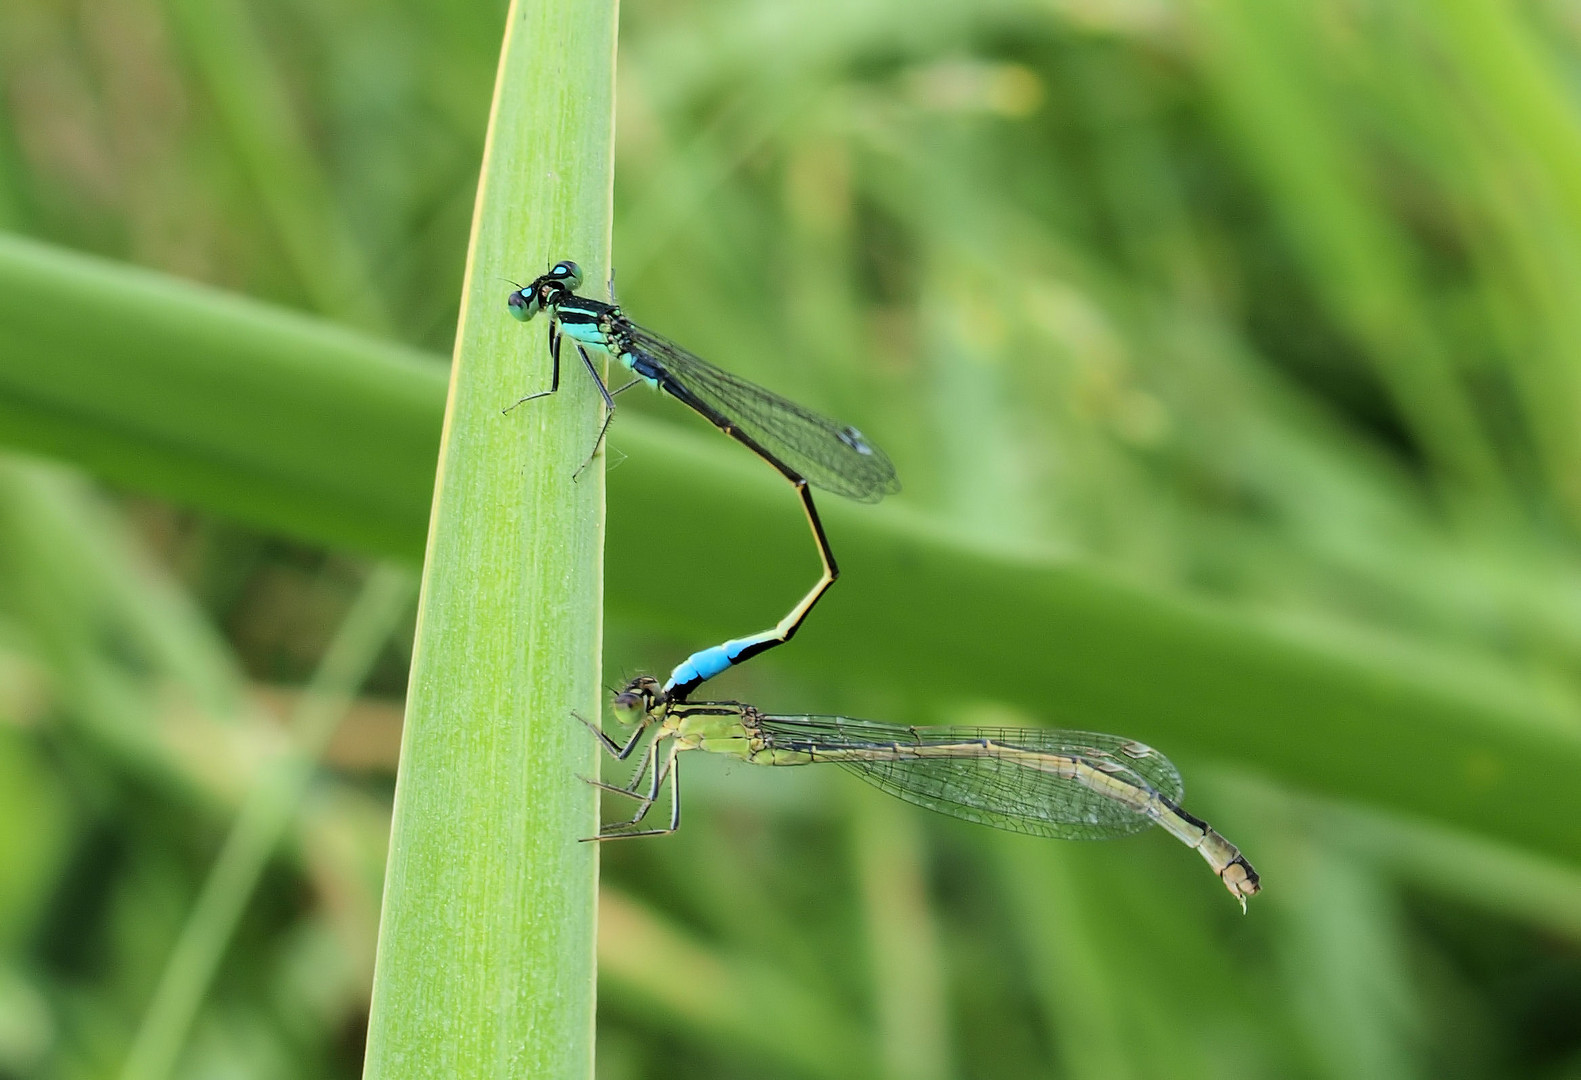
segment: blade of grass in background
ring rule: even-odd
[[[1242,804],[1235,808],[1243,818],[1280,822],[1370,865],[1378,875],[1417,886],[1440,896],[1449,896],[1543,929],[1544,933],[1581,943],[1581,872],[1570,862],[1535,855],[1515,845],[1490,842],[1478,836],[1418,819],[1400,817],[1338,802],[1292,796],[1267,783],[1208,774],[1213,790],[1223,789]]]
[[[255,887],[312,780],[324,748],[411,600],[413,583],[407,569],[387,566],[375,570],[321,661],[320,668],[290,723],[292,742],[289,752],[260,778],[238,816],[169,959],[121,1074],[123,1080],[161,1080],[173,1071],[192,1024]]]
[[[773,965],[708,949],[616,890],[604,890],[598,940],[601,971],[607,973],[613,992],[626,998],[667,1025],[728,1045],[743,1048],[798,1075],[838,1080],[874,1077],[874,1059],[859,1027],[819,994],[790,980]]]
[[[850,846],[852,867],[858,876],[869,945],[868,963],[872,973],[873,1007],[884,1076],[889,1080],[946,1080],[956,1074],[946,995],[946,981],[938,923],[929,897],[927,855],[922,832],[922,818],[876,790],[864,789],[852,795],[866,804],[854,818]]]
[[[1214,68],[1231,118],[1242,128],[1246,152],[1276,194],[1276,204],[1291,211],[1284,223],[1313,267],[1312,279],[1327,291],[1326,301],[1366,346],[1368,356],[1432,458],[1452,481],[1479,497],[1500,502],[1506,498],[1498,462],[1436,328],[1421,318],[1423,306],[1405,241],[1368,191],[1350,136],[1323,110],[1334,101],[1318,90],[1297,36],[1311,31],[1299,23],[1303,5],[1240,0],[1210,0],[1198,6],[1212,47],[1224,55]]]
[[[93,471],[131,485],[140,477],[169,498],[201,504],[217,501],[242,520],[283,522],[297,536],[335,536],[333,543],[414,559],[420,554],[432,493],[446,373],[437,357],[356,335],[279,308],[12,237],[0,237],[0,355],[7,372],[0,422],[8,443],[76,461],[91,460]],[[344,485],[323,469],[332,460],[354,468]],[[180,418],[182,432],[162,430],[162,418]]]
[[[1296,634],[1267,622],[1121,582],[1110,575],[1037,552],[989,548],[898,510],[856,508],[835,503],[823,510],[847,572],[827,617],[807,626],[787,664],[856,683],[889,684],[901,701],[1002,699],[1023,709],[1029,722],[1123,732],[1187,757],[1191,751],[1253,766],[1297,785],[1435,817],[1570,859],[1581,853],[1570,820],[1581,791],[1568,780],[1581,772],[1581,743],[1570,707],[1490,659],[1308,628]],[[223,461],[227,422],[257,438],[229,437],[257,474],[276,479],[279,498],[252,503],[230,494],[213,506],[263,521],[281,504],[280,525],[310,529],[333,512],[322,492],[388,494],[347,503],[334,537],[368,536],[395,547],[416,513],[404,497],[420,487],[411,462],[425,460],[425,421],[433,415],[422,369],[401,349],[387,365],[373,346],[327,328],[311,368],[274,348],[315,342],[309,321],[281,318],[290,336],[268,337],[244,352],[189,330],[194,321],[210,335],[251,333],[265,316],[256,307],[170,286],[174,300],[155,305],[132,358],[111,346],[83,354],[75,328],[43,325],[0,353],[0,415],[33,417],[30,428],[6,427],[2,436],[28,446],[50,446],[91,468],[105,468],[102,442],[70,443],[82,415],[105,414],[123,464],[105,469],[118,480],[202,496],[200,477]],[[781,492],[726,448],[622,415],[613,432],[631,458],[610,475],[617,503],[639,508],[661,490],[673,520],[710,523],[688,536],[652,530],[637,512],[613,517],[608,594],[611,611],[706,640],[737,627],[745,588],[790,591],[803,558],[794,529],[764,526],[777,515],[794,520]],[[95,380],[165,343],[188,367],[145,378],[137,388]],[[27,292],[33,306],[66,310],[82,294],[76,277]],[[252,410],[277,417],[295,400],[316,402],[313,413],[276,432],[259,432]],[[391,390],[373,402],[336,394],[350,379],[378,385],[381,370],[391,373]],[[190,395],[195,381],[203,393],[197,414],[160,407],[163,394]],[[42,261],[30,246],[11,244],[13,276]],[[653,583],[690,580],[684,609]],[[510,344],[527,358],[540,354],[519,332]],[[301,444],[323,448],[311,464],[296,455]],[[510,384],[543,376],[542,361]],[[711,567],[710,582],[694,581],[698,564]],[[307,493],[291,499],[293,478]]]
[[[1099,954],[1100,936],[1093,925],[1094,912],[1082,910],[1082,902],[1091,898],[1091,890],[1079,887],[1079,855],[1057,847],[1042,852],[1015,840],[997,837],[1007,886],[1007,899],[1025,943],[1034,992],[1055,1040],[1058,1058],[1069,1075],[1121,1079],[1145,1076],[1133,1038],[1128,1038],[1121,1010],[1125,975],[1110,956]]]
[[[247,7],[238,0],[166,0],[170,24],[217,107],[220,126],[243,165],[297,277],[315,310],[370,331],[388,331],[390,322],[383,297],[334,200],[331,189],[293,111],[287,86],[272,66]]]
[[[1383,1080],[1411,1075],[1424,1010],[1409,977],[1409,945],[1399,903],[1374,870],[1324,846],[1320,839],[1309,845],[1280,845],[1290,856],[1292,891],[1271,906],[1282,925],[1278,943],[1290,985],[1296,989],[1291,1006],[1318,1074],[1336,1080]],[[1260,834],[1271,838],[1274,829]]]
[[[603,573],[603,468],[573,478],[596,430],[593,389],[585,378],[568,378],[558,394],[503,415],[502,410],[545,380],[539,333],[525,333],[504,309],[501,278],[529,275],[551,258],[575,257],[596,283],[607,275],[613,168],[615,4],[567,5],[547,0],[522,0],[511,7],[500,60],[464,285],[409,683],[364,1073],[371,1080],[457,1076],[591,1077],[593,1052],[596,846],[579,842],[597,831],[596,798],[579,776],[595,772],[595,745],[571,714],[598,715]]]

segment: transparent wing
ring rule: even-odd
[[[910,727],[828,716],[761,716],[761,727],[773,747],[806,752],[815,760],[835,761],[888,793],[916,805],[955,817],[1012,831],[1062,839],[1103,839],[1141,832],[1155,822],[1145,810],[1157,795],[1178,804],[1184,795],[1179,773],[1164,755],[1140,743],[1114,735],[1060,730],[965,727]]]
[[[862,502],[875,502],[900,490],[894,467],[886,455],[853,427],[841,425],[719,368],[655,333],[630,323],[627,346],[648,353],[670,370],[684,387],[815,487]]]

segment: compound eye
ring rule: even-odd
[[[558,263],[550,270],[550,275],[560,280],[565,286],[574,291],[582,284],[583,276],[579,266],[575,262],[567,260]]]
[[[529,294],[524,290],[518,289],[510,294],[507,301],[511,314],[520,321],[527,321],[533,318],[542,305],[535,294]]]
[[[650,676],[640,676],[630,681],[623,690],[614,697],[613,704],[617,714],[623,711],[633,714],[645,714],[653,709],[659,695],[659,684]]]

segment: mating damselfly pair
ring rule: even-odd
[[[820,598],[840,575],[808,485],[863,502],[875,502],[900,489],[893,464],[855,428],[839,424],[727,372],[631,321],[617,305],[577,295],[583,277],[577,263],[563,260],[507,298],[510,311],[518,320],[529,321],[541,310],[548,315],[548,347],[552,365],[550,389],[523,397],[516,405],[555,393],[559,386],[561,337],[570,337],[604,401],[605,415],[588,460],[597,452],[615,412],[614,396],[640,382],[675,398],[761,458],[793,485],[806,516],[824,569],[819,581],[774,628],[697,652],[676,667],[664,689],[671,698],[682,701],[701,684],[730,667],[790,640]],[[585,349],[588,345],[602,350],[634,374],[632,380],[611,392]]]
[[[1184,785],[1170,760],[1144,744],[1112,735],[1047,729],[905,726],[833,716],[772,714],[736,701],[692,702],[689,697],[702,683],[740,662],[789,641],[839,574],[808,485],[870,503],[898,490],[895,470],[887,457],[854,428],[836,423],[716,367],[630,320],[617,305],[580,296],[581,270],[566,260],[508,296],[511,313],[522,321],[546,312],[552,369],[550,389],[523,397],[517,406],[558,390],[562,337],[571,337],[606,406],[589,461],[597,452],[615,411],[614,397],[639,381],[678,399],[761,458],[795,487],[824,565],[819,583],[772,629],[695,653],[677,666],[665,684],[640,676],[614,697],[614,715],[633,732],[623,744],[586,722],[612,756],[622,761],[647,744],[632,778],[624,787],[590,779],[589,783],[637,802],[631,819],[601,829],[598,840],[668,834],[679,828],[681,807],[676,756],[684,750],[703,750],[762,765],[839,764],[892,795],[939,813],[1016,832],[1063,839],[1099,839],[1130,835],[1157,824],[1202,856],[1241,905],[1261,888],[1257,873],[1231,842],[1180,806]],[[634,374],[633,380],[611,392],[586,350],[589,345],[608,354]],[[671,804],[667,827],[643,827],[666,784]]]

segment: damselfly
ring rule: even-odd
[[[624,787],[591,780],[598,787],[636,800],[637,810],[629,820],[601,829],[599,839],[669,834],[680,827],[678,753],[698,749],[765,765],[840,764],[891,795],[946,815],[1015,832],[1064,839],[1104,839],[1137,833],[1156,824],[1199,853],[1242,905],[1261,888],[1258,874],[1232,843],[1180,806],[1184,788],[1177,769],[1163,754],[1139,742],[1108,734],[1048,729],[903,726],[835,716],[769,714],[739,702],[678,702],[667,698],[655,679],[639,676],[613,699],[617,720],[636,729],[623,745],[589,723],[611,755],[623,761],[652,733],[632,780]],[[671,802],[670,822],[663,828],[640,827],[667,780]]]
[[[669,700],[680,702],[704,682],[732,666],[789,640],[839,573],[809,489],[809,485],[863,502],[874,502],[900,489],[894,468],[887,456],[854,428],[834,422],[717,367],[631,321],[618,306],[575,294],[583,275],[575,262],[563,261],[507,298],[512,315],[525,322],[543,310],[548,316],[548,346],[552,364],[550,389],[523,397],[516,405],[555,393],[559,385],[561,336],[570,337],[603,399],[606,413],[592,450],[595,455],[615,412],[614,397],[640,381],[677,399],[775,468],[796,490],[815,539],[823,569],[819,582],[774,628],[695,653],[673,671],[664,689]],[[585,347],[600,348],[632,372],[636,378],[613,391],[604,383]]]

